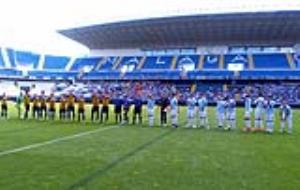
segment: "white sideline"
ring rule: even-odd
[[[0,157],[21,152],[28,150],[37,148],[48,145],[53,144],[64,141],[77,138],[84,136],[85,136],[96,133],[105,131],[111,129],[119,127],[118,125],[109,127],[101,128],[95,130],[84,132],[73,135],[63,137],[47,141],[39,143],[29,145],[18,148],[13,149],[0,152]]]

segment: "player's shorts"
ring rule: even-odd
[[[217,115],[217,119],[220,120],[225,120],[225,113],[219,113],[218,111]]]
[[[85,110],[82,108],[78,108],[78,114],[84,114]]]
[[[194,118],[195,114],[195,111],[191,109],[188,109],[187,116],[189,118]]]
[[[172,124],[177,124],[178,117],[178,113],[177,110],[171,110],[171,115],[170,113]]]
[[[206,118],[207,116],[207,112],[205,111],[201,111],[199,114],[200,118]]]
[[[266,121],[274,121],[274,114],[266,114]]]
[[[251,112],[250,111],[246,111],[244,115],[244,119],[247,120],[251,119]]]
[[[263,118],[263,116],[262,111],[260,111],[256,110],[255,113],[255,120],[262,120]]]
[[[228,113],[227,115],[227,119],[230,120],[235,120],[236,119],[236,115],[233,111],[233,113]]]
[[[51,108],[50,107],[49,112],[55,112],[55,108]]]
[[[122,107],[118,106],[116,106],[115,109],[115,113],[117,114],[121,113],[122,109]]]
[[[67,110],[69,111],[67,112],[74,112],[75,108],[74,106],[68,106]]]
[[[153,118],[154,114],[154,110],[152,109],[148,109],[148,114],[149,118],[151,115]]]
[[[25,111],[29,112],[28,111],[30,110],[30,106],[31,105],[27,104],[25,106]]]
[[[42,110],[40,111],[46,111],[47,110],[47,106],[43,105],[43,107],[42,105],[40,109]]]
[[[103,106],[102,109],[103,114],[104,113],[108,113],[108,106]]]
[[[92,106],[92,110],[90,111],[95,112],[99,112],[99,106]]]
[[[2,110],[7,110],[7,105],[6,104],[2,104],[1,107]]]

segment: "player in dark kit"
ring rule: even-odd
[[[160,99],[160,114],[161,126],[166,126],[167,124],[167,109],[169,105],[169,100],[166,95],[162,95],[164,96]]]
[[[40,114],[40,104],[39,106],[40,102],[38,101],[40,101],[38,96],[35,94],[33,98],[32,113],[32,118],[37,119],[39,118]]]
[[[70,93],[67,100],[67,111],[68,119],[70,120],[72,120],[70,119],[75,120],[75,95],[74,97],[73,93]]]
[[[95,120],[95,116],[96,114],[96,119],[98,122],[100,114],[99,111],[99,106],[100,100],[99,102],[99,97],[98,93],[94,92],[92,96],[92,101],[91,116],[91,121],[94,122]]]
[[[66,117],[66,105],[67,101],[65,95],[62,95],[61,99],[60,97],[59,113],[59,118],[60,120],[64,120]]]
[[[131,105],[130,100],[126,94],[123,99],[123,110],[124,118],[123,116],[124,120],[124,123],[128,124],[129,122],[128,111],[129,113],[130,107]]]
[[[115,119],[116,123],[121,123],[122,121],[122,109],[123,99],[120,97],[114,100],[115,110],[114,109],[115,113]]]
[[[85,118],[85,101],[83,96],[80,96],[78,100],[78,121],[80,122],[82,119],[84,122]]]
[[[137,123],[136,122],[137,116],[138,118],[139,124],[142,124],[142,103],[143,103],[140,96],[138,94],[137,97],[134,99],[133,103],[134,107],[133,118],[133,124]]]
[[[55,118],[55,109],[56,111],[55,107],[55,103],[56,101],[54,95],[55,94],[51,94],[48,100],[49,104],[49,114],[48,112],[49,119],[54,120]]]
[[[40,102],[40,108],[39,112],[40,111],[39,116],[42,120],[42,118],[46,119],[47,117],[47,100],[45,94],[45,92],[43,91],[41,91]]]
[[[102,100],[102,108],[101,112],[100,123],[104,122],[103,121],[104,113],[105,115],[105,122],[107,122],[109,117],[109,106],[110,100],[108,95],[105,95]]]
[[[30,110],[30,98],[29,93],[27,90],[26,93],[24,97],[24,106],[25,108],[24,119],[28,119],[28,115]]]
[[[1,104],[1,117],[5,118],[6,120],[8,116],[8,115],[7,111],[8,113],[7,98],[7,97],[5,93],[4,93],[2,97]]]

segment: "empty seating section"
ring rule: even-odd
[[[173,56],[150,56],[148,57],[147,57],[143,66],[142,69],[170,69],[171,67]]]
[[[125,56],[127,57],[123,57],[120,63],[117,68],[118,69],[124,70],[125,68],[127,71],[131,71],[137,69],[138,66],[142,58],[143,57],[138,56],[134,57],[135,56]]]
[[[84,70],[85,72],[95,70],[95,69],[102,59],[101,57],[95,57],[93,58],[77,58],[71,67],[70,71],[80,71]]]
[[[245,69],[249,68],[248,58],[246,54],[234,54],[230,55],[225,55],[224,58],[225,67],[223,68],[228,69],[228,65],[231,64],[239,64],[243,65],[244,70]]]
[[[113,67],[116,62],[118,61],[119,57],[107,57],[106,59],[99,68],[99,70],[112,70]]]
[[[183,69],[188,70],[192,70],[196,69],[198,65],[199,59],[200,56],[198,55],[180,55],[182,56],[178,56],[176,66],[177,69],[181,70]]]
[[[206,55],[205,54],[204,59],[203,69],[219,69],[219,66],[220,56],[216,55]]]
[[[65,69],[67,65],[71,59],[70,57],[62,56],[56,56],[50,55],[46,55],[45,58],[43,69],[48,70],[65,70]]]
[[[281,54],[277,53],[279,54],[261,54],[253,55],[254,67],[256,69],[274,69],[272,68],[279,69],[289,69],[290,67],[287,58],[285,54]]]

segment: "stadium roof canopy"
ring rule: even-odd
[[[212,14],[200,15],[181,16],[158,18],[134,20],[81,27],[58,31],[62,34],[85,45],[91,49],[104,49],[127,48],[164,48],[191,47],[207,45],[227,45],[250,46],[258,45],[269,46],[291,46],[300,42],[300,11],[278,11],[274,12],[263,12],[255,13],[251,12],[241,13]]]

